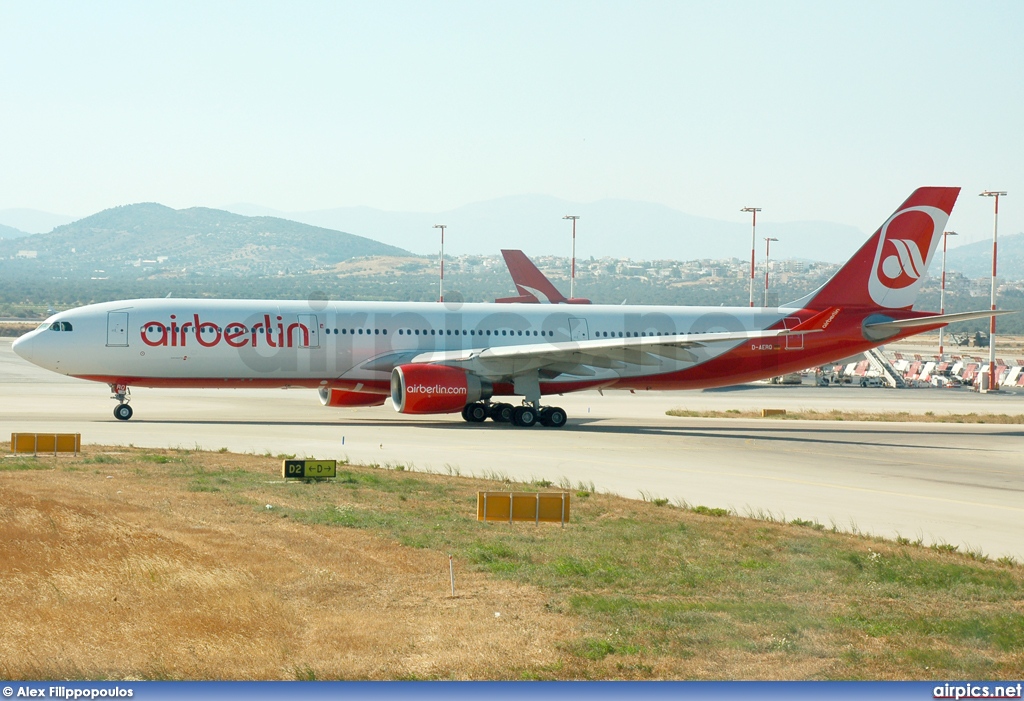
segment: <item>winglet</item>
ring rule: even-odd
[[[823,311],[816,314],[787,332],[791,334],[795,333],[818,332],[826,330],[829,326],[841,312],[843,308],[836,306],[827,308]]]

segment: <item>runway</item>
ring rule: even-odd
[[[670,408],[711,409],[803,408],[965,413],[1024,413],[1024,394],[982,395],[963,391],[753,386],[718,391],[639,394],[586,392],[550,400],[568,411],[569,424],[561,430],[464,423],[459,416],[409,417],[396,414],[390,406],[352,410],[323,408],[311,390],[178,390],[132,389],[135,418],[127,422],[115,421],[107,387],[63,377],[34,367],[13,354],[10,339],[0,339],[0,430],[4,432],[79,432],[88,444],[198,448],[347,459],[355,463],[387,465],[454,474],[593,483],[599,491],[733,509],[741,515],[770,513],[786,520],[800,518],[850,530],[981,549],[987,556],[1024,558],[1024,425],[1009,425],[811,422],[667,417]]]

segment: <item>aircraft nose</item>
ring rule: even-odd
[[[37,364],[38,344],[38,333],[31,332],[16,339],[12,345],[12,350],[24,360]]]

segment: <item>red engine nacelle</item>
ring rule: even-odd
[[[468,404],[491,396],[491,384],[458,368],[425,364],[406,364],[393,369],[391,379],[391,397],[396,411],[408,414],[454,413],[460,411]]]
[[[335,407],[362,407],[383,405],[388,395],[351,391],[322,387],[319,390],[320,401],[324,406]]]

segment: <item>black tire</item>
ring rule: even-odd
[[[475,423],[480,423],[486,420],[487,416],[487,408],[482,403],[474,403],[469,405],[468,405],[464,411],[464,417],[467,421]]]
[[[513,409],[512,405],[502,403],[490,405],[489,416],[494,422],[501,423],[508,423],[512,421]]]
[[[472,421],[469,414],[469,410],[472,405],[468,404],[464,406],[461,412],[461,415],[464,421],[468,422]]]
[[[113,413],[116,419],[123,421],[129,420],[133,414],[132,408],[127,404],[120,404],[114,408]]]
[[[564,410],[559,407],[547,407],[541,413],[539,419],[545,427],[560,428],[564,426],[567,420],[567,416]]]
[[[517,426],[522,427],[529,427],[534,425],[537,420],[537,412],[531,407],[525,406],[521,406],[514,409],[513,414],[512,423]]]

